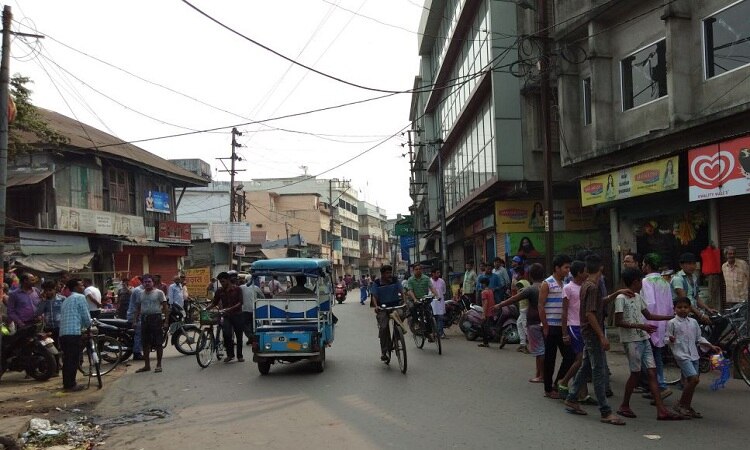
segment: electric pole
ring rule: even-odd
[[[236,154],[236,149],[242,146],[236,142],[236,137],[243,135],[236,128],[232,128],[231,133],[231,156],[227,158],[217,158],[224,166],[225,170],[221,170],[218,172],[228,172],[230,176],[229,195],[230,199],[230,213],[229,218],[230,228],[232,223],[239,221],[240,212],[240,208],[237,207],[236,196],[237,194],[234,187],[235,181],[235,175],[239,172],[244,172],[244,169],[236,170],[236,162],[243,159]],[[234,242],[229,242],[229,255],[228,257],[229,267],[231,271],[233,263],[233,248]],[[230,159],[230,168],[227,168],[223,161],[227,159]]]
[[[538,8],[538,14],[541,44],[541,53],[539,61],[540,79],[540,96],[541,106],[544,150],[543,155],[544,175],[543,179],[545,211],[544,217],[545,229],[545,259],[547,271],[553,271],[552,263],[554,252],[554,215],[552,181],[551,117],[550,94],[550,66],[549,62],[550,52],[550,46],[548,24],[547,0],[540,0]]]
[[[9,73],[10,45],[11,26],[12,16],[10,6],[5,5],[3,10],[2,19],[3,26],[2,33],[2,57],[0,63],[0,264],[0,275],[4,275],[4,257],[6,218],[7,205],[6,201],[7,181],[7,165],[9,133],[9,119],[8,115],[9,89],[10,78]]]
[[[416,187],[416,175],[414,155],[411,134],[413,130],[409,129],[407,133],[409,152],[408,150],[411,175],[410,192],[413,201],[411,218],[412,222],[414,245],[414,251],[415,261],[408,260],[407,263],[408,267],[407,272],[410,272],[411,268],[411,264],[417,262],[419,249],[418,237],[417,214],[417,195],[415,191]],[[412,255],[410,251],[408,255]]]

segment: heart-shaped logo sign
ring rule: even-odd
[[[723,151],[719,151],[712,155],[704,155],[696,157],[692,162],[690,168],[691,177],[696,185],[705,189],[710,189],[715,188],[721,185],[731,176],[734,171],[735,165],[735,157],[729,152]]]

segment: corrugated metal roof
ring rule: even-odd
[[[51,128],[69,139],[69,146],[89,153],[111,158],[126,160],[130,163],[183,182],[182,186],[206,186],[208,181],[195,174],[135,145],[127,143],[120,139],[96,128],[53,111],[36,107],[42,118]],[[24,142],[33,145],[43,146],[45,143],[32,133],[20,133]]]
[[[8,172],[7,179],[7,187],[30,185],[37,184],[52,175],[52,171],[45,171],[41,172]]]

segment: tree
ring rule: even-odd
[[[46,147],[56,148],[69,142],[68,138],[55,131],[46,123],[37,109],[31,102],[31,90],[27,87],[27,83],[34,83],[29,78],[16,73],[10,80],[10,93],[15,103],[17,112],[15,120],[9,124],[9,159],[13,159],[19,154],[39,148],[38,141]]]

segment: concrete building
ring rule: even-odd
[[[419,239],[413,260],[433,260],[440,257],[440,218],[445,215],[448,266],[460,271],[468,260],[482,261],[519,252],[532,259],[542,259],[544,232],[543,212],[536,211],[543,196],[543,147],[541,122],[539,78],[530,62],[536,56],[537,42],[521,36],[537,32],[536,12],[530,2],[492,1],[426,0],[419,28],[418,52],[421,64],[415,82],[410,113],[413,146],[411,188],[410,193],[414,202],[412,214]],[[575,201],[577,194],[573,180],[575,172],[555,164],[553,175],[555,197],[561,200]],[[522,250],[519,245],[528,241],[534,244],[530,251]],[[558,155],[559,143],[556,138],[552,143],[555,160]],[[524,55],[525,64],[518,63],[522,51]]]
[[[211,181],[206,187],[187,188],[177,211],[178,221],[191,224],[192,239],[210,239],[210,225],[215,222],[228,222],[230,215],[230,181]]]
[[[560,59],[558,87],[559,110],[562,121],[561,165],[579,170],[582,176],[580,191],[584,203],[596,205],[601,215],[611,217],[611,245],[615,262],[626,252],[660,253],[665,267],[676,268],[678,254],[689,251],[699,254],[713,246],[734,245],[739,258],[746,259],[750,232],[750,199],[748,187],[750,135],[750,0],[662,1],[585,1],[555,2],[555,39],[559,47],[587,54],[586,61],[576,65]],[[718,298],[718,281],[712,281],[712,298]],[[706,278],[719,277],[713,268]]]
[[[349,275],[359,276],[360,245],[359,240],[358,192],[350,186],[349,181],[336,179],[318,179],[303,175],[298,177],[259,179],[242,182],[247,193],[259,191],[273,192],[279,195],[298,194],[317,194],[324,210],[330,208],[334,214],[329,218],[329,225],[322,230],[328,229],[327,233],[323,233],[321,243],[332,247],[332,262],[337,276]],[[252,213],[254,203],[250,202],[248,206],[248,213]]]
[[[384,209],[370,203],[363,201],[358,201],[359,227],[360,253],[359,265],[361,274],[379,277],[379,268],[386,264],[390,264],[391,256],[390,248],[391,244],[387,231],[387,216]]]

